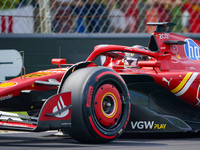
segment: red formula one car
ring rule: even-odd
[[[40,71],[18,77],[0,84],[0,129],[7,129],[33,131],[40,131],[60,129],[67,130],[71,137],[81,142],[94,143],[99,143],[108,142],[115,139],[125,132],[130,133],[189,132],[200,131],[200,61],[200,42],[169,32],[169,28],[175,24],[161,21],[157,23],[148,23],[148,25],[157,26],[155,32],[151,35],[148,47],[145,47],[137,45],[132,47],[115,45],[97,45],[87,60],[68,67],[61,68],[60,65],[66,64],[66,59],[53,59],[51,63],[59,65],[59,68],[55,69]],[[27,111],[30,116],[13,114],[4,111]]]

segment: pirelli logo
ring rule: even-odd
[[[94,87],[90,86],[89,87],[88,93],[86,106],[89,107],[90,107],[91,103],[92,95],[93,91],[93,88]]]

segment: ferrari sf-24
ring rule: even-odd
[[[156,26],[155,31],[151,34],[148,47],[138,45],[132,46],[110,45],[97,45],[86,60],[67,67],[66,59],[52,59],[52,63],[59,66],[55,69],[51,69],[25,74],[7,81],[0,84],[0,130],[14,130],[31,131],[35,132],[51,130],[66,130],[72,138],[81,142],[90,143],[104,143],[109,142],[117,138],[124,133],[132,134],[133,133],[175,133],[196,132],[200,131],[200,42],[196,40],[175,34],[170,32],[170,28],[176,24],[168,22],[151,22],[147,25]],[[11,113],[13,111],[27,111],[28,115],[22,115]]]

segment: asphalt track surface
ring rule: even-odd
[[[68,137],[58,136],[53,135],[57,132],[28,133],[13,133],[0,133],[0,150],[33,150],[38,149],[38,150],[42,149],[55,150],[71,150],[69,149],[76,150],[76,149],[81,150],[124,150],[128,149],[133,150],[191,150],[189,149],[196,150],[200,150],[200,135],[194,134],[180,135],[176,136],[172,135],[165,136],[149,135],[145,135],[139,136],[135,135],[127,137],[123,137],[116,140],[112,142],[105,144],[83,144],[76,141]]]

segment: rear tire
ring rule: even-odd
[[[105,143],[111,141],[115,139],[121,135],[125,129],[130,115],[130,108],[129,95],[127,87],[122,77],[113,70],[105,67],[90,67],[81,69],[80,69],[72,73],[65,81],[60,91],[63,92],[71,91],[72,93],[71,123],[71,128],[69,129],[69,133],[71,137],[81,142],[88,143]]]

